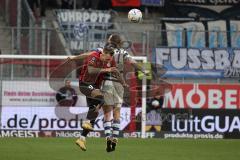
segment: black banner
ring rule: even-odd
[[[240,0],[168,0],[174,3],[186,4],[190,4],[205,5],[235,5],[240,4]]]
[[[202,110],[194,109],[190,110],[182,109],[162,109],[162,119],[163,123],[162,128],[162,133],[164,138],[207,138],[215,139],[216,138],[223,138],[240,139],[240,111],[236,110]]]
[[[171,17],[182,17],[187,18],[185,17],[196,18],[197,21],[201,18],[220,19],[239,19],[240,15],[239,7],[240,5],[240,0],[170,0],[166,2],[165,6],[166,12],[166,16]]]

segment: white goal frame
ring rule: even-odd
[[[60,55],[0,55],[0,59],[21,59],[38,60],[59,60],[68,58],[70,56]],[[146,134],[145,130],[146,126],[146,95],[147,85],[146,76],[143,76],[142,83],[142,104],[141,109],[142,107],[141,122],[141,138],[146,138]],[[143,63],[147,63],[147,57],[143,56],[132,56],[134,60],[138,61],[142,61]]]
[[[142,103],[141,109],[142,107],[141,122],[141,138],[146,138],[146,99],[147,83],[146,76],[143,76],[142,83],[142,101],[141,105]],[[142,61],[145,64],[146,62],[147,64],[147,57],[143,56],[132,56],[134,60],[138,61]],[[145,65],[143,65],[143,66],[144,67]]]

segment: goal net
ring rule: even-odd
[[[82,130],[81,125],[82,120],[86,114],[88,109],[85,98],[86,97],[79,92],[78,84],[79,66],[79,62],[70,62],[67,60],[68,56],[38,55],[0,55],[1,93],[1,99],[0,100],[2,105],[0,109],[0,129],[8,136],[14,136],[14,131],[18,131],[22,133],[26,136],[34,135],[35,136],[55,136],[59,137],[70,136],[79,136],[79,130]],[[122,136],[126,130],[126,132],[136,132],[136,116],[140,116],[140,124],[141,124],[139,137],[145,138],[146,110],[146,94],[147,88],[146,81],[146,76],[137,75],[134,69],[132,72],[125,73],[125,78],[130,86],[126,92],[125,101],[121,109],[121,126]],[[60,88],[66,86],[66,80],[70,80],[71,86],[76,92],[77,96],[76,102],[71,94],[72,93],[66,93],[67,100],[62,103],[59,103],[57,95]],[[101,113],[95,124],[95,131],[90,134],[90,136],[104,136],[100,133],[103,129],[102,122],[103,116]],[[146,57],[137,57],[136,55],[135,60],[144,64],[148,61]]]

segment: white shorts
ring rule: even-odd
[[[113,81],[107,80],[105,80],[102,85],[102,89],[101,89],[104,95],[105,106],[106,105],[112,105],[121,107],[122,102],[123,104],[123,99],[124,89],[121,83]]]

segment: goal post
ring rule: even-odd
[[[142,101],[141,105],[142,110],[141,115],[141,138],[146,138],[146,134],[145,136],[146,130],[146,110],[147,94],[146,96],[147,88],[147,81],[146,76],[143,76],[142,79],[142,96],[141,101]],[[144,64],[146,64],[147,62],[147,57],[143,56],[133,56],[133,58],[134,60],[142,62]],[[143,66],[144,67],[146,65],[143,65]]]
[[[3,71],[2,66],[3,65],[4,65],[3,61],[20,60],[30,60],[34,61],[51,60],[64,60],[68,58],[70,56],[64,55],[0,55],[1,69],[1,75]],[[147,90],[147,83],[146,76],[143,76],[142,81],[142,87],[141,93],[142,91],[141,104],[141,111],[142,109],[141,116],[141,138],[146,138],[145,134],[146,118],[146,108],[147,94],[146,96]],[[147,57],[143,56],[133,56],[133,59],[144,64],[147,63]],[[49,78],[49,72],[46,77],[47,78]],[[20,64],[19,61],[18,64]],[[12,68],[11,70],[13,70]]]

